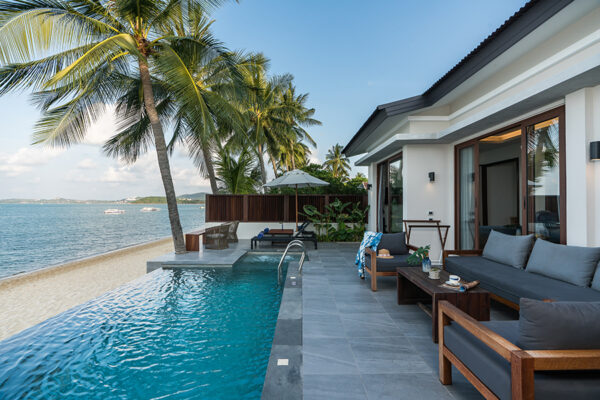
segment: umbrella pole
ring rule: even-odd
[[[296,205],[296,231],[298,231],[298,186],[296,183],[295,187],[296,191],[295,195],[296,195],[295,201]]]

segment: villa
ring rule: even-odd
[[[185,251],[173,251],[168,238],[0,279],[0,301],[12,319],[0,327],[0,398],[164,398],[336,400],[371,399],[600,399],[600,52],[600,0],[531,0],[422,94],[377,106],[342,151],[368,170],[368,182],[343,179],[356,193],[298,193],[298,189],[331,185],[295,167],[261,187],[287,188],[279,193],[207,193],[205,203],[188,211],[202,217],[202,226],[185,232]],[[107,215],[124,225],[131,218],[160,218],[159,208],[122,204],[129,211]],[[14,321],[29,318],[29,324]]]
[[[531,233],[555,243],[589,246],[600,246],[600,163],[594,162],[600,155],[600,2],[591,0],[557,0],[553,1],[530,1],[422,94],[378,106],[346,145],[344,152],[347,156],[360,156],[355,165],[368,167],[370,215],[368,229],[386,232],[398,232],[404,229],[402,221],[433,219],[450,226],[445,249],[482,249],[492,228],[514,235]],[[440,242],[426,230],[415,230],[411,237],[413,244],[432,243],[432,257],[441,256]]]

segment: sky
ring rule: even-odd
[[[298,93],[309,93],[308,105],[316,109],[315,117],[322,122],[322,126],[310,127],[308,131],[318,144],[312,155],[312,161],[322,162],[329,148],[338,143],[345,145],[374,110],[377,105],[420,94],[450,69],[524,4],[526,0],[380,0],[368,2],[356,0],[242,0],[224,5],[212,13],[214,34],[230,49],[263,52],[270,60],[270,73],[275,74],[292,73]],[[101,144],[115,133],[113,116],[109,113],[89,129],[85,142],[66,149],[59,149],[31,144],[32,128],[40,113],[29,103],[27,93],[0,96],[0,198],[57,198],[113,200],[136,196],[159,195],[164,194],[154,151],[149,152],[131,166],[103,155]],[[177,195],[210,190],[208,182],[200,176],[183,149],[178,149],[170,160]],[[365,170],[355,167],[354,172]]]

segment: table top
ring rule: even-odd
[[[439,286],[448,280],[450,274],[444,270],[440,271],[440,278],[436,280],[428,278],[428,274],[422,272],[422,267],[401,267],[397,269],[397,273],[411,282],[430,295],[434,293],[463,293],[467,294],[472,293],[485,293],[487,291],[478,286],[465,292],[460,292],[459,291],[441,287]]]

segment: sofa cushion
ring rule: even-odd
[[[599,262],[596,268],[596,270],[594,274],[594,276],[591,283],[591,288],[597,291],[600,291],[600,262]]]
[[[521,269],[525,268],[526,263],[534,243],[534,235],[519,236],[515,236],[502,233],[492,230],[485,246],[482,254],[485,258],[517,268]]]
[[[392,259],[377,258],[377,272],[395,272],[397,267],[409,267],[411,266],[407,261],[409,254],[403,254],[399,255],[395,255]],[[371,262],[370,254],[365,253],[365,265],[370,268]]]
[[[600,248],[585,247],[561,245],[538,239],[535,244],[527,265],[526,270],[531,273],[535,273],[564,281],[580,286],[589,286],[597,265],[600,260]]]
[[[600,302],[546,302],[523,298],[520,303],[519,337],[517,344],[525,350],[600,349]]]
[[[408,249],[406,243],[406,236],[404,231],[399,233],[384,233],[381,238],[380,242],[377,248],[380,249],[388,249],[391,255],[402,254],[408,254]]]
[[[454,354],[497,396],[501,399],[511,399],[511,374],[509,362],[500,356],[483,343],[454,322],[444,328],[444,342],[447,348]],[[535,399],[565,399],[574,400],[596,398],[600,398],[600,373],[579,371],[572,372],[560,371],[556,372],[535,372]],[[483,324],[509,341],[515,343],[518,336],[518,321],[490,321]]]
[[[521,297],[531,298],[540,300],[549,299],[560,301],[600,301],[600,291],[577,286],[541,275],[531,273],[489,260],[482,257],[447,257],[446,262],[446,268],[450,273],[458,275],[467,280],[479,280],[481,287],[518,305]]]

